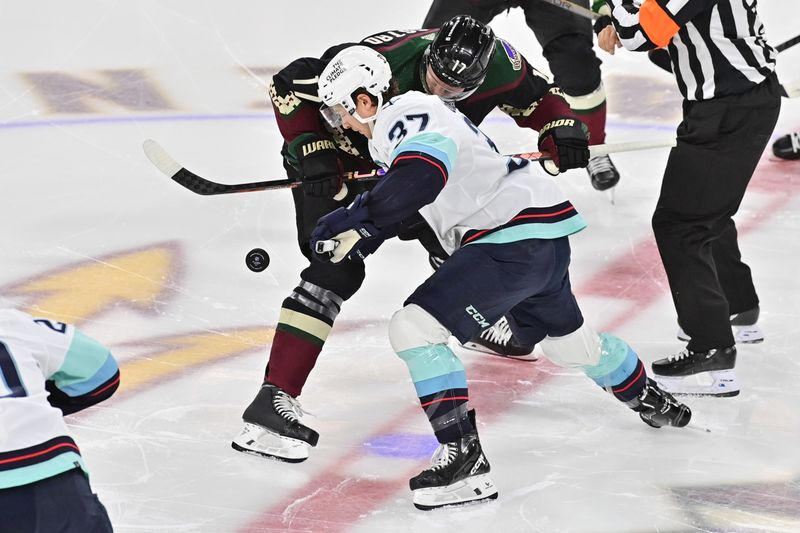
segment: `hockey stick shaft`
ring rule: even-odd
[[[566,0],[540,0],[547,3],[548,3],[572,13],[578,16],[592,20],[598,19],[600,15],[591,10]]]
[[[775,46],[776,52],[782,52],[787,49],[792,47],[800,43],[800,34],[786,41]]]
[[[213,195],[290,188],[294,188],[302,185],[299,181],[287,179],[226,184],[210,181],[185,168],[174,159],[155,141],[148,139],[143,142],[143,149],[148,159],[165,175],[180,185],[199,195]],[[590,157],[604,156],[613,153],[675,146],[675,139],[662,140],[615,143],[589,146]],[[349,173],[345,175],[345,181],[366,181],[378,179],[386,173],[381,169],[376,169],[371,172],[363,173]],[[535,161],[551,159],[547,152],[527,152],[509,156]]]
[[[294,180],[286,179],[227,184],[214,182],[206,179],[185,168],[174,159],[155,141],[149,139],[144,141],[143,148],[145,154],[152,164],[164,174],[180,185],[197,194],[204,195],[214,195],[291,188],[300,186],[301,182]],[[349,173],[345,175],[345,180],[349,181],[353,180],[362,181],[379,178],[384,173],[381,169],[365,173]]]

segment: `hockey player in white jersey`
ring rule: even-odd
[[[321,218],[311,240],[318,258],[334,262],[363,260],[404,224],[420,215],[434,230],[451,257],[407,298],[402,309],[394,314],[388,327],[391,346],[407,365],[421,405],[440,444],[430,467],[409,481],[416,507],[426,509],[498,497],[478,435],[474,412],[468,406],[469,395],[464,366],[446,344],[451,333],[462,342],[504,314],[520,339],[541,345],[545,355],[557,364],[582,369],[588,377],[635,411],[650,427],[685,426],[691,418],[690,409],[665,393],[648,377],[641,360],[626,342],[609,333],[599,333],[586,325],[571,290],[568,270],[570,251],[568,236],[584,228],[586,224],[554,181],[529,161],[500,155],[491,140],[467,119],[435,97],[413,91],[391,99],[389,66],[379,53],[358,45],[340,52],[322,72],[319,94],[327,106],[322,113],[333,122],[358,131],[369,137],[371,154],[388,172],[373,190],[358,197],[350,207],[339,209]],[[586,137],[575,119],[553,120],[540,131],[540,146],[550,146],[548,135],[571,139],[573,146],[587,146]],[[560,155],[554,152],[550,170],[557,170]]]
[[[69,324],[37,318],[13,309],[0,309],[0,442],[0,531],[19,533],[49,532],[72,533],[96,533],[113,531],[104,506],[90,490],[86,469],[78,447],[69,435],[63,416],[86,408],[110,397],[119,386],[119,371],[116,361],[107,348]]]

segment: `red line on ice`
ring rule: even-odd
[[[358,478],[348,474],[348,468],[366,453],[356,447],[274,505],[241,529],[240,533],[252,533],[260,531],[308,531],[334,533],[345,531],[397,494],[408,500],[409,509],[413,509],[407,480],[427,465],[426,459],[395,479],[372,479]],[[643,309],[668,293],[668,286],[655,243],[651,236],[639,242],[625,254],[613,261],[576,290],[579,296],[600,296],[626,301],[628,307],[602,323],[595,324],[603,330],[613,331],[632,319]],[[525,396],[552,377],[553,366],[547,360],[532,364],[506,361],[499,358],[485,357],[468,366],[471,403],[479,414],[479,426],[489,424],[503,413],[511,401]],[[800,177],[797,163],[787,163],[763,159],[749,188],[772,196],[768,204],[752,217],[738,224],[740,236],[760,227],[775,213],[793,199],[800,189]],[[417,406],[402,411],[362,440],[397,431],[409,417],[422,416]],[[497,387],[498,377],[502,377],[502,386]]]

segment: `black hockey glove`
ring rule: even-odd
[[[547,152],[553,160],[545,161],[540,161],[545,171],[552,175],[556,175],[566,170],[574,168],[582,168],[587,166],[589,158],[587,127],[580,120],[564,117],[553,120],[540,129],[538,144],[540,151]]]
[[[366,204],[370,193],[366,192],[357,196],[351,205],[346,208],[339,208],[320,218],[311,236],[311,246],[314,257],[320,261],[336,263],[342,261],[345,257],[351,260],[363,260],[377,249],[385,240],[378,228],[367,219],[369,215]]]
[[[314,136],[307,136],[298,146],[294,147],[303,184],[306,195],[316,197],[332,197],[338,193],[342,185],[343,177],[342,167],[335,144],[332,140]]]

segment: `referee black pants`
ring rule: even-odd
[[[780,95],[775,75],[743,94],[704,101],[684,101],[682,122],[677,129],[677,145],[670,153],[652,223],[657,244],[668,279],[679,323],[691,339],[688,348],[696,352],[735,345],[728,317],[759,305],[749,266],[742,262],[733,215],[737,212],[749,182],[775,126],[780,108]]]

